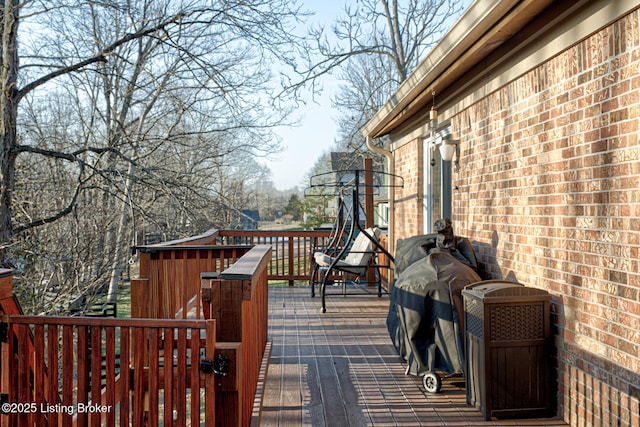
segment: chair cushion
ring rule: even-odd
[[[367,235],[371,236],[377,243],[381,230],[375,227],[365,229],[364,232],[360,232],[356,238],[345,259],[345,262],[351,265],[364,266],[368,265],[375,249],[375,244]]]
[[[355,274],[359,274],[365,266],[352,265],[342,260],[338,260],[335,266],[335,268],[341,271],[344,271]],[[314,255],[315,262],[322,268],[328,268],[331,264],[335,258],[321,252],[315,252]]]
[[[364,268],[368,266],[372,256],[375,251],[375,243],[366,234],[377,240],[380,234],[380,229],[373,227],[365,230],[366,233],[360,232],[354,241],[344,260],[338,260],[334,266],[337,270],[349,272],[355,274],[360,274]],[[328,255],[322,252],[314,252],[314,261],[321,267],[330,267],[335,258]]]

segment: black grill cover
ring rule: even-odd
[[[412,260],[397,259],[402,245],[399,241],[396,259],[403,266],[409,264],[398,276],[392,290],[387,325],[394,346],[407,363],[407,374],[416,375],[423,375],[427,372],[436,370],[451,373],[461,373],[464,360],[462,341],[463,309],[461,291],[466,285],[482,280],[470,266],[472,264],[461,257],[459,252],[435,248],[425,252],[422,258],[416,257],[416,250],[407,250],[406,254],[411,254]],[[421,240],[414,238],[412,244],[416,244]]]

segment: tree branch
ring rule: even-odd
[[[163,29],[172,24],[176,24],[180,25],[180,21],[189,15],[183,12],[181,12],[169,18],[150,28],[141,30],[134,33],[125,34],[125,36],[106,47],[101,51],[92,57],[69,66],[63,67],[36,80],[28,84],[17,92],[16,101],[17,103],[29,92],[59,76],[78,71],[94,63],[106,61],[106,57],[113,53],[119,47],[130,42],[155,33]]]
[[[13,152],[16,154],[27,152],[53,158],[79,163],[84,167],[85,163],[79,156],[89,152],[97,154],[112,153],[116,155],[127,162],[137,166],[137,162],[133,159],[126,156],[119,150],[113,147],[85,147],[70,153],[66,153],[59,151],[45,149],[28,145],[19,145],[14,148]]]
[[[57,213],[46,218],[39,219],[23,225],[14,228],[12,231],[14,235],[27,230],[53,222],[65,216],[70,214],[73,210],[77,203],[78,198],[83,188],[83,182],[81,178],[83,173],[84,168],[81,163],[80,170],[78,176],[78,184],[75,192],[71,200],[67,206],[63,209],[57,212]]]

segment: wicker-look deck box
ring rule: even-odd
[[[554,413],[554,392],[552,372],[553,367],[551,349],[552,344],[550,332],[550,294],[542,290],[507,281],[494,280],[475,283],[468,286],[462,291],[465,309],[465,329],[467,402],[479,409],[487,420],[493,418],[515,418],[548,416]]]

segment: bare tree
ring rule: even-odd
[[[39,246],[47,240],[35,228],[55,230],[76,241],[90,239],[96,260],[75,271],[78,278],[88,276],[77,271],[92,272],[91,282],[104,281],[104,271],[111,271],[111,286],[117,279],[128,245],[134,241],[132,221],[160,222],[163,215],[153,211],[160,206],[172,212],[183,225],[195,223],[186,201],[211,197],[212,181],[194,177],[207,172],[218,159],[243,153],[250,156],[268,154],[278,147],[269,130],[287,121],[287,111],[272,96],[271,68],[275,62],[290,66],[297,43],[287,25],[299,18],[299,11],[286,0],[238,1],[223,2],[151,0],[143,2],[84,2],[59,0],[39,1],[6,1],[0,10],[3,25],[0,78],[0,235],[2,264],[17,266],[41,253]],[[48,239],[52,247],[57,239]]]
[[[381,65],[386,63],[390,66],[388,58],[380,58],[374,55],[360,55],[349,60],[344,66],[339,75],[342,81],[339,91],[332,100],[332,106],[342,112],[337,122],[338,130],[337,140],[339,149],[361,155],[372,156],[365,145],[365,141],[360,131],[364,126],[383,105],[397,87],[397,77],[392,67]]]
[[[319,53],[321,60],[311,54],[307,58],[309,65],[302,74],[304,79],[313,80],[326,73],[335,72],[342,83],[340,93],[333,99],[333,105],[341,111],[338,140],[340,148],[358,152],[363,149],[364,141],[360,135],[360,130],[409,75],[431,48],[437,43],[456,17],[463,11],[469,1],[451,0],[360,0],[354,4],[348,2],[330,30],[321,27],[313,29],[312,34],[317,41],[314,52]]]
[[[352,58],[361,55],[371,55],[386,59],[380,62],[380,66],[393,66],[396,86],[406,79],[427,51],[432,48],[452,23],[451,19],[459,15],[469,1],[449,0],[360,0],[354,4],[347,1],[342,13],[328,32],[325,27],[315,27],[310,33],[317,43],[307,56],[308,67],[300,72],[307,81],[311,81],[323,74],[331,72]]]

